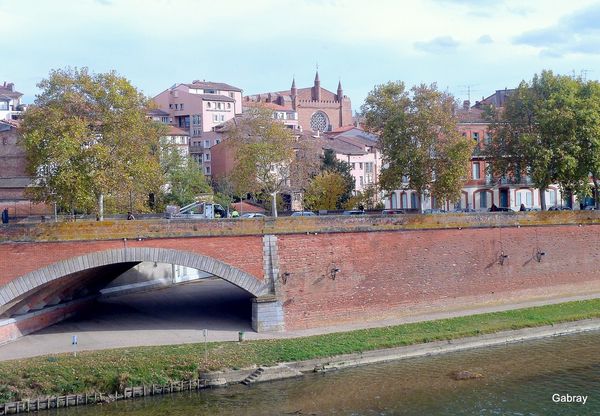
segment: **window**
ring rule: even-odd
[[[359,179],[360,186],[363,186],[364,184],[364,177],[362,176],[360,176]]]
[[[218,122],[219,116],[216,114],[214,114],[213,117],[213,122]]]
[[[552,206],[556,206],[557,202],[557,194],[556,190],[550,190],[549,193],[549,205]]]
[[[165,124],[168,124],[169,122],[169,117],[161,117],[161,122]]]
[[[207,102],[207,108],[211,108],[212,104],[211,102]]]
[[[477,132],[473,132],[472,135],[472,137],[475,142],[479,142],[479,133]]]
[[[169,104],[169,108],[172,109],[173,108],[173,104]]]
[[[484,136],[484,140],[486,145],[492,144],[491,143],[491,134],[488,132],[486,132]]]
[[[227,109],[231,109],[231,103],[227,103]]]
[[[209,148],[210,146],[210,140],[205,140],[204,142],[204,146],[205,148]]]
[[[216,139],[215,142],[215,144],[218,144],[222,141],[220,139]]]
[[[401,208],[409,208],[408,205],[408,197],[406,193],[402,193],[401,196]]]
[[[229,92],[229,96],[230,98],[234,98],[234,93],[233,92]]]
[[[473,163],[472,177],[475,181],[476,180],[480,179],[480,164],[478,163]]]
[[[224,115],[220,115],[220,121],[223,122],[224,120]]]
[[[487,192],[480,192],[480,208],[487,208]]]
[[[368,173],[373,173],[373,162],[365,162],[365,172]]]
[[[220,102],[216,104],[216,108],[220,110],[222,109],[222,103]]]
[[[363,163],[361,162],[359,162],[359,169],[362,170],[363,168]]]
[[[412,194],[411,192],[411,208],[417,208],[419,207],[417,194],[413,192]]]
[[[351,164],[352,169],[355,169],[356,168],[356,164],[357,163],[353,162]]]
[[[204,89],[204,93],[207,94],[215,94],[217,93],[215,89]]]
[[[409,182],[409,178],[408,175],[403,175],[402,177],[402,181],[403,183],[407,183]]]
[[[323,132],[327,130],[329,125],[329,121],[327,116],[324,112],[319,111],[312,115],[310,123],[311,129],[314,131],[318,131]]]
[[[180,110],[183,110],[184,109],[184,105],[182,102],[180,105]]]
[[[205,153],[204,156],[204,160],[206,161],[210,161],[210,153]]]
[[[210,166],[206,166],[205,169],[205,174],[209,175],[211,173],[210,168]]]

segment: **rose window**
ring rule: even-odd
[[[314,114],[313,114],[311,118],[310,125],[313,131],[318,131],[322,132],[327,130],[328,125],[329,125],[327,117],[323,112],[318,112]]]

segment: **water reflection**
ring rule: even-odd
[[[231,387],[116,403],[96,407],[76,408],[54,412],[64,415],[202,415],[280,415],[285,414],[308,415],[570,415],[600,414],[600,331],[582,334],[421,358],[343,370],[324,374],[314,374],[298,379],[259,384],[249,387],[240,385]],[[553,393],[589,396],[586,405],[553,403],[552,398]],[[483,378],[457,381],[449,375],[458,370],[467,370],[483,374]]]

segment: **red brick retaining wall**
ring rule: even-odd
[[[281,284],[286,328],[293,329],[328,325],[410,314],[414,309],[425,309],[434,304],[446,309],[468,305],[473,299],[501,303],[520,291],[542,296],[563,294],[578,285],[593,282],[600,283],[600,226],[561,226],[483,229],[400,231],[369,233],[349,233],[306,235],[287,235],[278,237],[281,273],[290,273],[286,284]],[[502,249],[509,256],[502,266],[498,261]],[[545,253],[540,263],[534,258],[538,248]],[[332,268],[340,268],[333,280],[331,272]]]

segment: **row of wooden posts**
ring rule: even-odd
[[[94,394],[78,394],[25,400],[16,402],[8,402],[0,405],[0,415],[17,414],[50,409],[102,403],[147,396],[160,395],[184,391],[198,390],[205,387],[205,380],[198,379],[176,382],[172,382],[166,385],[158,385],[131,387],[125,388],[122,393],[116,392],[112,394],[92,393]]]

